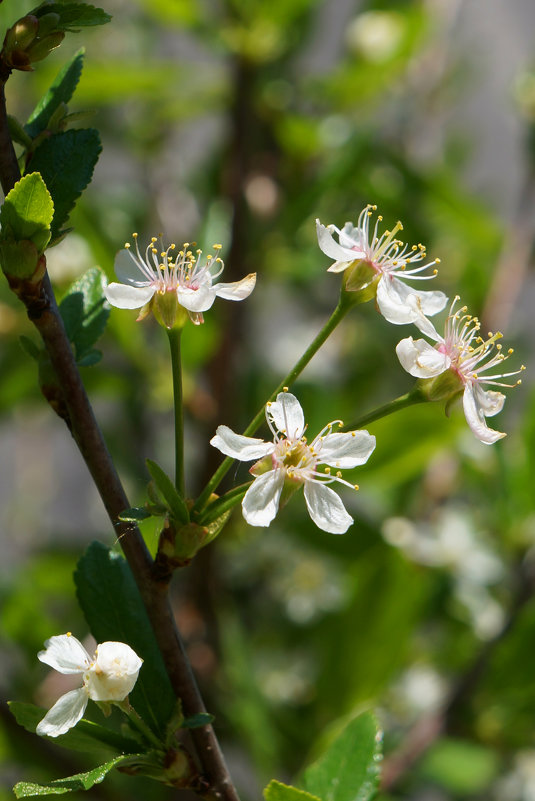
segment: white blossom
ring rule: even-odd
[[[118,642],[105,642],[97,646],[94,656],[90,656],[78,639],[68,633],[64,635],[53,636],[45,642],[45,650],[38,653],[38,659],[63,674],[82,674],[84,683],[81,688],[68,692],[59,699],[40,722],[36,729],[37,734],[56,737],[68,731],[82,718],[89,699],[104,702],[118,702],[123,701],[135,685],[142,661],[129,645]]]
[[[214,253],[203,258],[201,250],[192,251],[188,242],[176,254],[176,245],[172,244],[165,249],[160,238],[152,237],[143,255],[139,248],[137,234],[134,233],[135,253],[128,242],[117,255],[115,262],[115,272],[121,283],[110,283],[104,292],[110,304],[120,309],[137,309],[155,301],[167,327],[173,327],[180,306],[186,310],[193,323],[198,324],[203,323],[203,312],[209,309],[217,297],[237,301],[247,298],[253,290],[256,282],[256,273],[251,273],[238,282],[226,283],[213,283],[222,272],[224,266],[219,254],[222,245],[214,245]]]
[[[252,526],[269,526],[276,515],[283,491],[290,491],[304,484],[304,494],[308,512],[316,525],[327,532],[339,534],[345,533],[353,521],[337,494],[327,485],[337,482],[359,489],[342,478],[341,469],[350,469],[365,463],[375,447],[375,438],[366,431],[338,432],[332,434],[332,427],[341,421],[332,421],[309,443],[304,435],[306,427],[302,408],[295,396],[287,392],[277,394],[276,401],[266,404],[266,419],[275,439],[270,442],[237,434],[225,425],[220,425],[210,443],[227,456],[243,461],[259,460],[250,470],[255,479],[243,498],[242,507],[245,520]]]
[[[490,429],[484,418],[496,415],[502,410],[506,396],[498,391],[483,389],[484,385],[511,387],[515,384],[504,383],[503,379],[520,373],[524,368],[511,372],[500,372],[489,374],[488,372],[504,362],[513,353],[511,348],[505,355],[498,341],[502,336],[500,332],[488,334],[488,338],[484,339],[479,335],[480,325],[479,319],[468,314],[466,306],[455,310],[459,297],[455,297],[446,320],[444,337],[440,335],[429,322],[425,333],[436,342],[435,346],[422,339],[405,338],[398,343],[396,351],[401,364],[412,376],[423,379],[433,379],[449,371],[458,380],[458,387],[454,386],[453,393],[462,391],[464,413],[470,429],[482,443],[492,444],[507,434]]]
[[[388,230],[379,236],[378,227],[383,218],[378,215],[374,228],[370,230],[370,220],[377,207],[369,204],[360,213],[356,226],[347,221],[341,230],[334,225],[325,226],[317,219],[317,236],[320,249],[335,262],[327,269],[332,272],[346,272],[345,289],[349,291],[361,291],[371,286],[375,288],[377,305],[382,315],[390,322],[396,324],[414,323],[424,331],[426,326],[426,317],[434,315],[445,307],[448,298],[442,291],[422,291],[406,285],[405,281],[429,280],[435,277],[437,270],[433,269],[430,275],[422,273],[439,263],[438,259],[420,265],[426,258],[426,248],[421,244],[410,247],[395,237],[404,228],[399,220],[392,230]]]

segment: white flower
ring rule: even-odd
[[[203,261],[201,249],[194,254],[189,248],[188,243],[175,255],[176,244],[164,248],[161,240],[153,236],[142,256],[138,247],[137,234],[133,234],[135,245],[135,254],[128,243],[117,255],[115,262],[115,273],[122,283],[110,283],[104,292],[110,304],[118,308],[127,309],[141,308],[153,300],[159,301],[158,308],[166,326],[173,327],[179,306],[184,307],[193,323],[198,324],[203,322],[203,312],[211,307],[216,297],[237,301],[247,298],[253,292],[257,276],[253,272],[240,281],[231,283],[212,283],[223,272],[223,262],[219,256],[209,255]],[[217,255],[222,246],[214,245],[214,250]],[[215,265],[216,273],[210,272]]]
[[[480,324],[477,318],[468,314],[466,305],[454,312],[455,305],[459,299],[457,295],[452,304],[446,321],[444,337],[438,334],[430,323],[425,332],[438,344],[432,346],[423,339],[415,340],[410,336],[397,344],[396,351],[401,364],[411,375],[423,379],[432,379],[449,371],[457,381],[451,389],[450,396],[462,390],[465,417],[472,432],[485,444],[491,444],[504,437],[505,433],[492,430],[487,426],[485,418],[498,414],[504,406],[505,395],[500,392],[482,389],[484,384],[505,387],[515,386],[500,380],[522,372],[524,366],[513,372],[488,374],[488,371],[503,363],[514,352],[510,348],[507,354],[502,353],[502,345],[496,342],[503,336],[500,332],[489,334],[485,341],[479,334]]]
[[[36,729],[37,734],[55,737],[65,733],[82,718],[89,698],[95,701],[111,702],[124,700],[135,685],[142,661],[129,645],[118,642],[106,642],[98,645],[92,659],[78,639],[69,634],[54,636],[45,642],[45,650],[38,653],[38,659],[63,674],[81,674],[83,678],[83,686],[60,697],[38,725]]]
[[[418,263],[426,259],[426,250],[421,244],[410,247],[395,237],[403,227],[400,221],[392,229],[378,236],[378,226],[383,218],[379,215],[372,232],[369,223],[376,206],[368,204],[359,215],[357,227],[348,221],[341,230],[333,225],[325,226],[317,219],[317,236],[320,249],[335,261],[328,269],[332,272],[348,271],[344,288],[349,291],[360,291],[373,284],[376,290],[376,299],[381,314],[390,322],[396,324],[414,323],[419,327],[425,328],[425,316],[431,316],[445,308],[447,296],[442,291],[421,291],[405,285],[404,280],[428,280],[436,276],[436,268],[431,274],[423,275],[424,271],[438,263],[438,259],[428,263],[407,269],[408,265]],[[334,238],[333,233],[338,234],[338,243]]]
[[[278,394],[275,402],[266,405],[266,418],[274,437],[273,443],[237,434],[226,426],[220,425],[210,443],[226,455],[242,461],[259,460],[249,471],[256,477],[243,498],[242,507],[245,520],[252,526],[269,526],[276,515],[283,490],[291,491],[303,484],[306,504],[311,518],[318,527],[330,533],[345,533],[353,521],[337,494],[326,485],[335,482],[358,488],[343,479],[338,468],[352,468],[365,463],[375,447],[375,438],[366,431],[354,431],[347,433],[332,433],[332,426],[340,421],[329,422],[309,445],[304,435],[306,428],[302,409],[295,395],[285,392]],[[337,472],[332,476],[330,468],[337,468]],[[324,471],[318,470],[324,464]]]

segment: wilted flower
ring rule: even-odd
[[[504,383],[502,379],[518,374],[524,367],[512,372],[488,374],[488,371],[503,363],[513,353],[511,348],[505,355],[498,341],[502,336],[501,332],[489,333],[486,341],[479,335],[480,325],[479,319],[468,314],[466,306],[454,311],[459,296],[455,297],[446,320],[444,337],[438,334],[430,323],[425,331],[437,344],[433,346],[422,339],[415,340],[411,337],[401,340],[396,347],[397,356],[405,370],[415,377],[430,380],[420,385],[430,400],[450,400],[462,392],[464,412],[469,426],[474,434],[485,444],[491,444],[504,437],[505,433],[494,431],[487,426],[485,418],[495,415],[504,407],[505,395],[501,392],[483,389],[483,385],[510,387],[516,384]]]
[[[133,234],[135,245],[135,253],[128,242],[117,255],[115,262],[115,273],[122,283],[110,283],[105,291],[107,299],[114,307],[125,309],[145,308],[140,315],[140,320],[153,308],[166,327],[172,328],[177,320],[181,307],[186,310],[193,323],[198,324],[203,323],[203,312],[209,309],[217,296],[230,300],[238,301],[247,298],[253,290],[256,282],[256,273],[251,273],[239,282],[213,284],[214,280],[222,273],[224,265],[219,255],[210,255],[202,259],[202,250],[191,251],[187,242],[177,254],[175,243],[165,249],[161,240],[153,236],[143,256],[138,247],[137,234]],[[222,246],[214,244],[214,252],[218,254]]]
[[[379,215],[372,232],[370,229],[370,218],[377,207],[369,204],[360,213],[356,227],[348,221],[341,230],[333,225],[325,226],[317,219],[317,232],[319,247],[324,253],[335,261],[328,269],[332,272],[345,272],[344,286],[347,291],[364,293],[364,300],[375,295],[380,313],[390,322],[396,324],[414,323],[419,327],[426,325],[425,317],[434,315],[443,309],[447,301],[446,295],[440,291],[421,291],[405,285],[404,280],[429,280],[436,276],[436,269],[430,274],[422,275],[426,270],[438,263],[439,259],[408,269],[409,265],[418,264],[426,259],[426,250],[421,244],[410,247],[395,237],[403,227],[400,221],[391,229],[378,236],[378,226],[383,218]],[[334,232],[338,237],[338,243],[334,237]]]
[[[106,642],[97,646],[95,655],[91,658],[79,640],[69,633],[65,635],[53,636],[45,642],[46,650],[38,653],[38,659],[63,674],[81,674],[83,678],[83,687],[62,695],[36,727],[37,734],[55,737],[65,733],[82,718],[89,699],[102,702],[118,702],[123,701],[135,685],[142,661],[129,645],[118,642]]]
[[[332,533],[345,533],[353,521],[336,493],[327,484],[338,482],[357,489],[354,485],[343,479],[339,468],[349,469],[365,463],[375,447],[375,438],[366,431],[354,431],[347,433],[332,433],[332,426],[341,421],[330,422],[309,444],[304,434],[306,428],[302,408],[294,394],[278,393],[276,401],[266,404],[266,419],[274,438],[273,443],[237,434],[225,425],[220,425],[210,443],[226,455],[241,461],[259,460],[250,470],[255,479],[243,498],[242,507],[245,520],[252,526],[269,526],[276,515],[281,499],[285,501],[293,491],[303,485],[307,508],[314,523],[323,530]],[[335,475],[331,474],[331,468],[337,468]]]

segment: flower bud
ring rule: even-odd
[[[42,39],[38,37],[27,51],[27,54],[31,62],[34,62],[42,60],[48,56],[51,51],[60,45],[63,40],[65,35],[64,32],[58,31],[46,36]]]

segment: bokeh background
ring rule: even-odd
[[[534,238],[535,5],[529,0],[270,0],[108,0],[112,24],[69,37],[33,74],[16,73],[7,84],[9,112],[23,121],[69,56],[84,44],[86,65],[70,110],[93,112],[82,124],[99,128],[104,148],[92,184],[70,218],[74,231],[48,255],[51,275],[60,296],[75,278],[98,263],[112,279],[114,254],[136,230],[142,239],[162,231],[169,241],[222,242],[226,281],[257,271],[257,290],[246,304],[216,303],[202,327],[186,329],[184,343],[188,487],[194,495],[219,461],[207,443],[219,422],[242,428],[313,338],[336,304],[340,284],[315,242],[315,218],[341,225],[375,202],[388,225],[402,219],[407,242],[425,242],[430,256],[442,258],[436,288],[461,297],[489,330],[500,329],[528,369],[495,425],[509,436],[493,447],[479,444],[456,407],[448,420],[439,404],[407,410],[370,426],[379,444],[369,464],[354,473],[361,492],[343,496],[357,523],[343,538],[322,533],[310,522],[300,498],[294,498],[268,530],[247,528],[237,512],[222,536],[174,579],[176,615],[236,781],[246,799],[257,798],[269,778],[291,781],[331,733],[361,709],[375,708],[385,730],[385,799],[527,801],[535,800],[535,615],[533,574],[535,426],[533,422]],[[45,638],[69,629],[82,639],[88,631],[75,602],[72,572],[85,546],[95,538],[118,547],[90,478],[66,430],[40,397],[34,364],[19,346],[20,335],[35,335],[4,280],[0,285],[0,533],[0,685],[2,697],[50,705],[64,688],[35,658]],[[99,365],[86,369],[83,376],[133,505],[145,502],[147,455],[172,470],[172,391],[166,339],[151,320],[136,324],[135,313],[112,311]],[[354,309],[294,386],[313,433],[331,418],[350,420],[408,390],[413,382],[396,361],[395,344],[415,330],[388,325],[370,304]],[[20,731],[3,705],[0,750],[5,773],[0,798],[10,798],[14,781],[55,778],[95,764]],[[93,799],[172,798],[178,791],[116,775],[89,793]],[[3,30],[34,4],[7,0],[0,7]],[[150,548],[158,542],[155,522],[143,529]],[[415,760],[420,741],[429,747]]]

